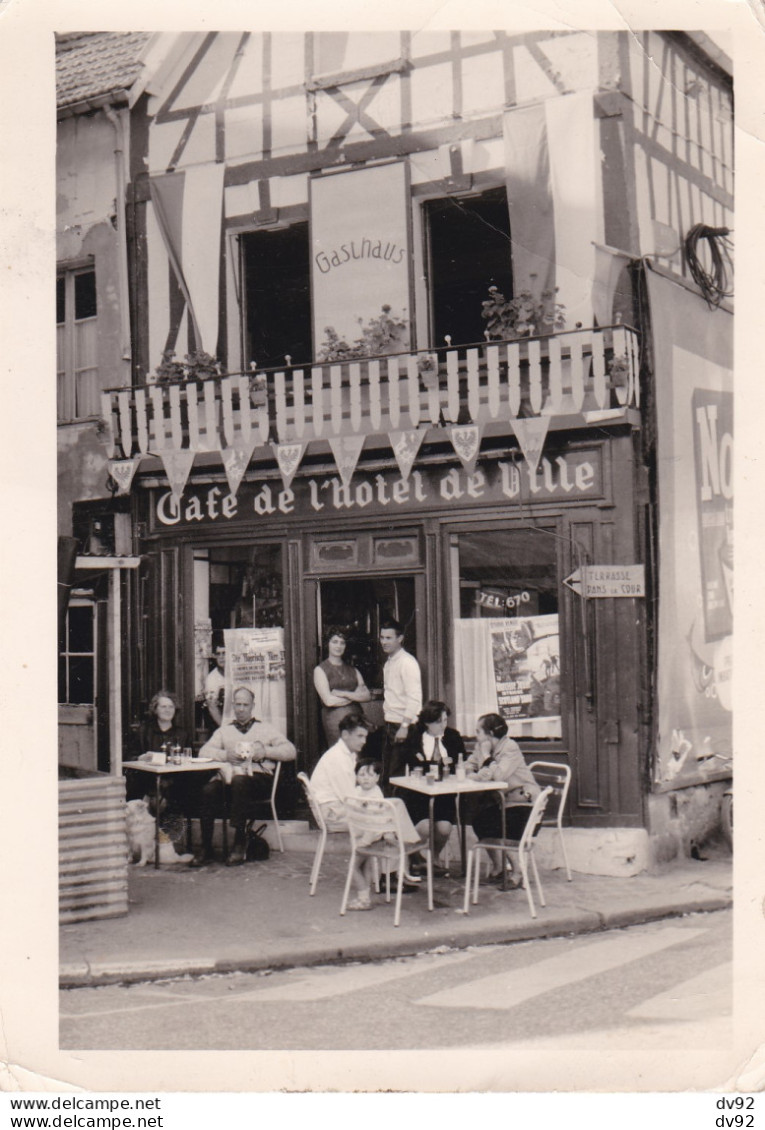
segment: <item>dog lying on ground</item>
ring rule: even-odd
[[[155,861],[155,819],[150,815],[148,802],[145,798],[128,801],[126,805],[126,823],[129,857],[136,866],[142,866]],[[164,832],[160,831],[159,842],[159,862],[163,864],[188,863],[193,857],[189,854],[178,854],[172,842]]]

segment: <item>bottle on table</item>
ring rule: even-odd
[[[465,768],[463,754],[459,753],[455,773],[456,781],[466,781],[466,770]]]

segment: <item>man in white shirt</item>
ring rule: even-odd
[[[383,623],[380,630],[380,645],[387,658],[383,670],[384,691],[383,706],[385,729],[383,740],[383,783],[387,784],[389,777],[395,774],[410,727],[418,719],[422,706],[422,681],[418,660],[404,649],[404,629],[398,621],[391,619]]]
[[[345,818],[343,803],[346,798],[355,794],[356,783],[355,770],[358,756],[367,741],[368,725],[354,713],[348,713],[339,724],[340,736],[337,742],[324,753],[315,767],[310,780],[312,790],[326,820],[334,823],[343,822]]]
[[[225,684],[225,648],[222,642],[216,642],[213,653],[216,665],[208,674],[205,681],[205,704],[208,712],[216,727],[220,727],[224,723],[223,715]],[[232,720],[227,716],[226,722]]]

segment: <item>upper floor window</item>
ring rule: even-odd
[[[286,356],[290,355],[292,364],[310,364],[312,356],[310,274],[308,224],[301,222],[282,229],[265,230],[246,234],[241,238],[245,284],[245,363],[256,361],[258,368],[276,368],[286,364]]]
[[[57,278],[57,382],[58,418],[63,421],[97,415],[100,408],[100,386],[97,362],[97,303],[95,270],[91,267],[64,271]]]
[[[484,341],[485,324],[481,317],[482,301],[487,298],[489,286],[496,286],[509,299],[513,295],[509,216],[505,189],[500,187],[472,197],[448,197],[427,202],[424,206],[429,264],[432,345],[442,347],[447,334],[454,345],[465,345]]]

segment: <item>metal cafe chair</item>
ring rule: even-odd
[[[344,822],[330,822],[326,821],[311,786],[309,778],[305,772],[298,772],[297,777],[301,784],[312,815],[319,829],[320,835],[313,862],[310,878],[310,895],[314,895],[317,884],[328,835],[338,833],[348,833],[348,825]]]
[[[523,886],[526,891],[531,917],[537,918],[530,882],[530,869],[535,879],[541,906],[546,904],[534,853],[535,837],[541,825],[549,799],[554,789],[549,786],[543,789],[533,804],[520,839],[512,840],[505,838],[481,840],[475,843],[468,852],[466,870],[464,903],[463,910],[465,914],[469,913],[471,878],[473,882],[472,903],[477,905],[480,868],[480,853],[491,851],[501,852],[503,856],[512,853],[518,854]]]
[[[540,787],[550,786],[553,790],[543,821],[543,825],[557,828],[564,864],[568,881],[573,881],[568,859],[563,832],[562,819],[570,786],[572,773],[570,765],[544,761],[535,761],[529,764],[529,768]]]
[[[341,916],[345,915],[354,867],[358,856],[367,857],[378,860],[382,863],[386,881],[386,902],[390,902],[390,873],[392,869],[398,869],[398,877],[393,926],[399,927],[404,878],[407,858],[415,852],[422,853],[426,857],[427,874],[428,910],[433,911],[432,862],[429,844],[425,839],[408,844],[403,838],[397,808],[392,800],[367,799],[361,796],[348,798],[344,801],[351,842],[351,854],[340,912]]]

